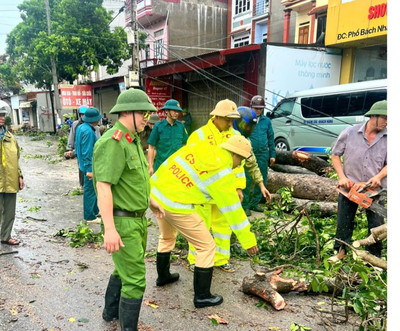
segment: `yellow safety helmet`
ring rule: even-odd
[[[239,155],[247,159],[251,155],[251,151],[252,149],[251,144],[248,139],[247,139],[242,136],[235,135],[233,136],[232,136],[226,141],[220,144],[221,147],[229,151]]]
[[[240,118],[241,116],[237,109],[237,107],[236,103],[228,99],[226,99],[218,102],[215,108],[210,114],[210,115],[223,117],[232,118]]]

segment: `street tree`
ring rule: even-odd
[[[21,13],[22,22],[17,25],[7,36],[7,51],[8,59],[0,73],[8,74],[2,81],[13,80],[34,84],[39,88],[49,89],[52,84],[50,58],[54,57],[59,82],[64,81],[72,83],[80,74],[86,76],[90,71],[95,71],[101,66],[105,66],[109,74],[116,73],[124,60],[130,58],[130,49],[127,44],[126,33],[122,27],[118,27],[111,31],[109,24],[113,19],[112,12],[108,12],[102,5],[102,0],[49,0],[50,16],[50,29],[51,33],[49,36],[46,16],[46,12],[44,0],[26,0],[18,6]]]

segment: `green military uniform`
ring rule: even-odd
[[[107,131],[99,140],[95,146],[93,158],[93,174],[94,186],[98,181],[110,183],[113,196],[113,210],[144,213],[148,207],[150,188],[149,184],[148,165],[142,149],[138,135],[132,135],[120,122],[116,122],[112,130]],[[128,217],[114,216],[115,227],[120,235],[125,247],[121,247],[120,251],[112,254],[115,267],[114,276],[121,278],[123,286],[121,292],[122,296],[129,298],[142,298],[145,288],[145,269],[144,258],[147,236],[147,220],[143,217]]]
[[[156,151],[157,151],[154,163],[154,173],[165,160],[179,149],[186,144],[188,137],[186,130],[183,123],[177,119],[172,125],[165,119],[161,121],[156,123],[148,139],[148,144],[156,147]]]
[[[147,221],[144,215],[150,203],[149,168],[137,132],[141,125],[137,126],[135,119],[135,112],[141,113],[142,123],[146,113],[157,111],[146,93],[138,89],[130,89],[121,93],[110,113],[123,113],[112,129],[106,132],[95,144],[93,155],[93,182],[96,188],[99,182],[99,203],[101,212],[105,211],[105,238],[109,231],[116,232],[110,229],[110,224],[114,225],[120,240],[123,244],[118,243],[119,248],[110,250],[116,268],[110,278],[105,295],[105,307],[103,311],[103,320],[110,321],[119,318],[122,331],[136,331],[137,327],[141,304],[146,285],[144,256],[147,242]],[[109,189],[112,200],[112,221],[109,217],[110,200],[108,195]],[[129,129],[129,122],[125,119],[132,116],[134,127]],[[105,239],[105,247],[109,251],[107,239]],[[107,184],[105,189],[103,183]]]

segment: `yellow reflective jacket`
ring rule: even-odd
[[[192,133],[189,137],[187,144],[188,145],[202,141],[206,141],[212,145],[219,145],[227,140],[234,135],[241,135],[241,133],[231,127],[229,130],[220,132],[211,119],[210,119],[207,124],[201,127]],[[249,173],[255,183],[259,183],[263,181],[263,177],[260,171],[255,157],[252,150],[250,157],[244,161],[244,166]],[[237,188],[244,189],[246,186],[246,178],[245,178],[243,165],[233,170],[237,179]]]
[[[197,144],[183,147],[167,159],[150,179],[151,189],[151,196],[168,211],[173,213],[192,214],[196,205],[208,203],[212,200],[217,206],[236,235],[243,248],[247,249],[256,245],[256,238],[250,230],[250,224],[244,212],[236,191],[235,176],[232,171],[233,161],[230,153],[218,146],[211,146],[206,142],[202,141]]]
[[[19,147],[17,142],[14,136],[7,130],[4,135],[3,139],[0,139],[0,151],[1,155],[0,160],[0,193],[17,193],[19,190],[19,177],[22,177],[22,173],[19,164]]]

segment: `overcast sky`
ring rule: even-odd
[[[6,37],[9,32],[21,21],[20,17],[20,13],[17,7],[24,0],[0,0],[0,54],[4,54],[6,50]]]

